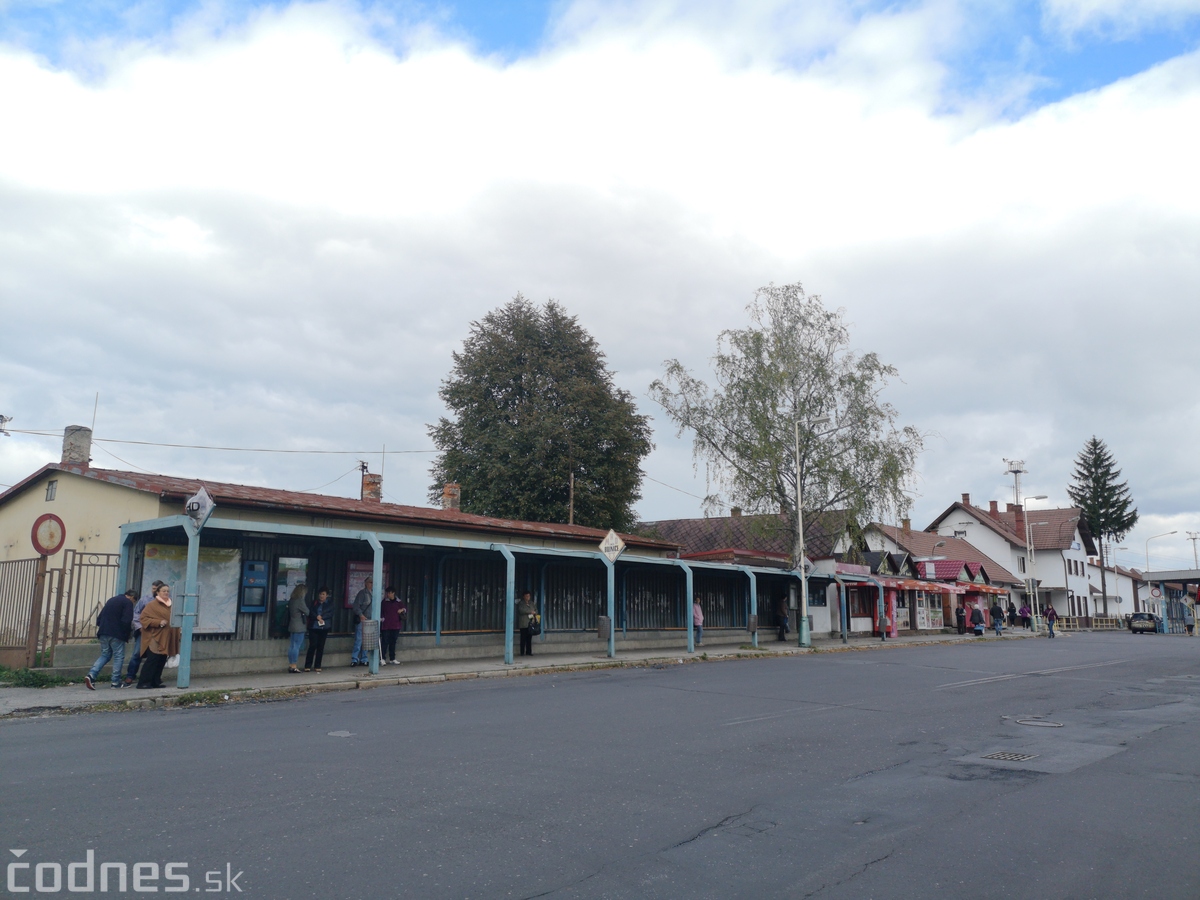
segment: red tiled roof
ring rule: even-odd
[[[937,565],[944,562],[960,567],[965,563],[978,563],[983,565],[992,582],[1016,585],[1021,585],[1023,581],[968,542],[957,538],[939,536],[934,532],[906,530],[893,526],[872,523],[868,528],[875,528],[914,557],[924,557],[943,556],[945,560],[936,560]],[[956,572],[948,577],[958,577]],[[945,542],[940,546],[935,546],[940,542]]]
[[[61,471],[157,495],[162,500],[182,503],[204,485],[218,506],[278,511],[346,518],[397,525],[451,528],[495,534],[594,541],[598,544],[607,534],[606,530],[576,525],[529,522],[474,515],[462,511],[410,506],[253,486],[52,463],[19,482],[0,495],[0,505],[48,471]],[[634,535],[621,534],[627,546],[658,550],[676,550],[677,544]]]
[[[737,516],[663,520],[641,523],[640,530],[682,548],[683,552],[692,554],[724,549],[735,549],[747,553],[775,553],[789,558],[794,550],[795,534],[782,515],[744,515]],[[807,554],[812,559],[832,556],[835,541],[846,532],[846,514],[840,510],[817,514],[805,514]]]
[[[1095,552],[1093,538],[1079,508],[1057,508],[1053,509],[1032,509],[1027,512],[1033,523],[1047,522],[1046,526],[1034,524],[1032,534],[1035,550],[1055,550],[1068,549],[1074,541],[1076,528],[1080,533],[1084,549],[1092,556]],[[1026,541],[1016,512],[1000,511],[994,516],[987,510],[955,501],[925,529],[932,532],[953,512],[962,511],[1015,546],[1025,549]]]

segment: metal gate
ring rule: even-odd
[[[68,548],[64,553],[62,567],[47,568],[45,557],[0,562],[0,664],[18,667],[50,666],[56,644],[91,641],[96,635],[96,618],[105,601],[117,592],[119,554],[79,552]]]
[[[45,557],[0,562],[0,664],[16,668],[33,666],[37,646],[37,623],[40,619],[42,590],[45,576]]]

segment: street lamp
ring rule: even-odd
[[[1035,634],[1040,630],[1038,594],[1037,589],[1035,550],[1032,538],[1032,530],[1033,526],[1029,521],[1028,503],[1032,500],[1046,500],[1048,495],[1037,495],[1025,498],[1022,502],[1023,518],[1025,525],[1025,536],[1027,548],[1027,557],[1029,581],[1027,588],[1027,599],[1032,593],[1032,603],[1031,610]]]
[[[797,528],[797,563],[801,577],[801,605],[798,626],[798,646],[807,648],[812,646],[808,617],[809,594],[808,589],[808,574],[805,567],[806,549],[804,534],[802,503],[802,475],[800,449],[800,424],[797,419],[794,423],[796,480]],[[830,423],[829,417],[820,417],[812,422],[810,428]]]
[[[1115,561],[1115,553],[1121,551],[1128,551],[1128,546],[1122,546],[1113,548],[1110,544],[1110,554],[1115,582],[1116,592],[1116,600],[1118,608],[1118,620],[1122,620],[1119,573],[1117,571],[1117,565]]]
[[[1149,543],[1153,540],[1158,538],[1176,534],[1177,530],[1172,531],[1152,536],[1146,539],[1145,543],[1146,565],[1146,575],[1150,570]],[[1166,610],[1163,610],[1163,616],[1162,616],[1164,631],[1166,630]],[[1156,609],[1160,605],[1155,603]]]
[[[1145,548],[1146,562],[1146,571],[1149,572],[1150,568],[1149,545],[1150,541],[1158,538],[1176,534],[1178,530],[1172,530],[1172,531],[1153,536],[1146,539],[1145,543],[1146,549]]]

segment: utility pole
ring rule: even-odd
[[[1008,459],[1006,458],[1002,460],[1006,465],[1006,469],[1005,474],[1012,475],[1014,479],[1014,505],[1021,505],[1020,488],[1020,475],[1029,473],[1024,468],[1025,460]]]
[[[568,524],[573,525],[574,486],[574,474],[572,470],[569,474],[569,509]]]

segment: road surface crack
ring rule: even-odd
[[[875,859],[869,861],[864,864],[856,871],[844,878],[831,884],[823,884],[818,888],[804,895],[803,900],[812,897],[829,888],[837,887],[847,883],[860,876],[873,866],[890,858],[896,852],[894,848],[886,854]]]

